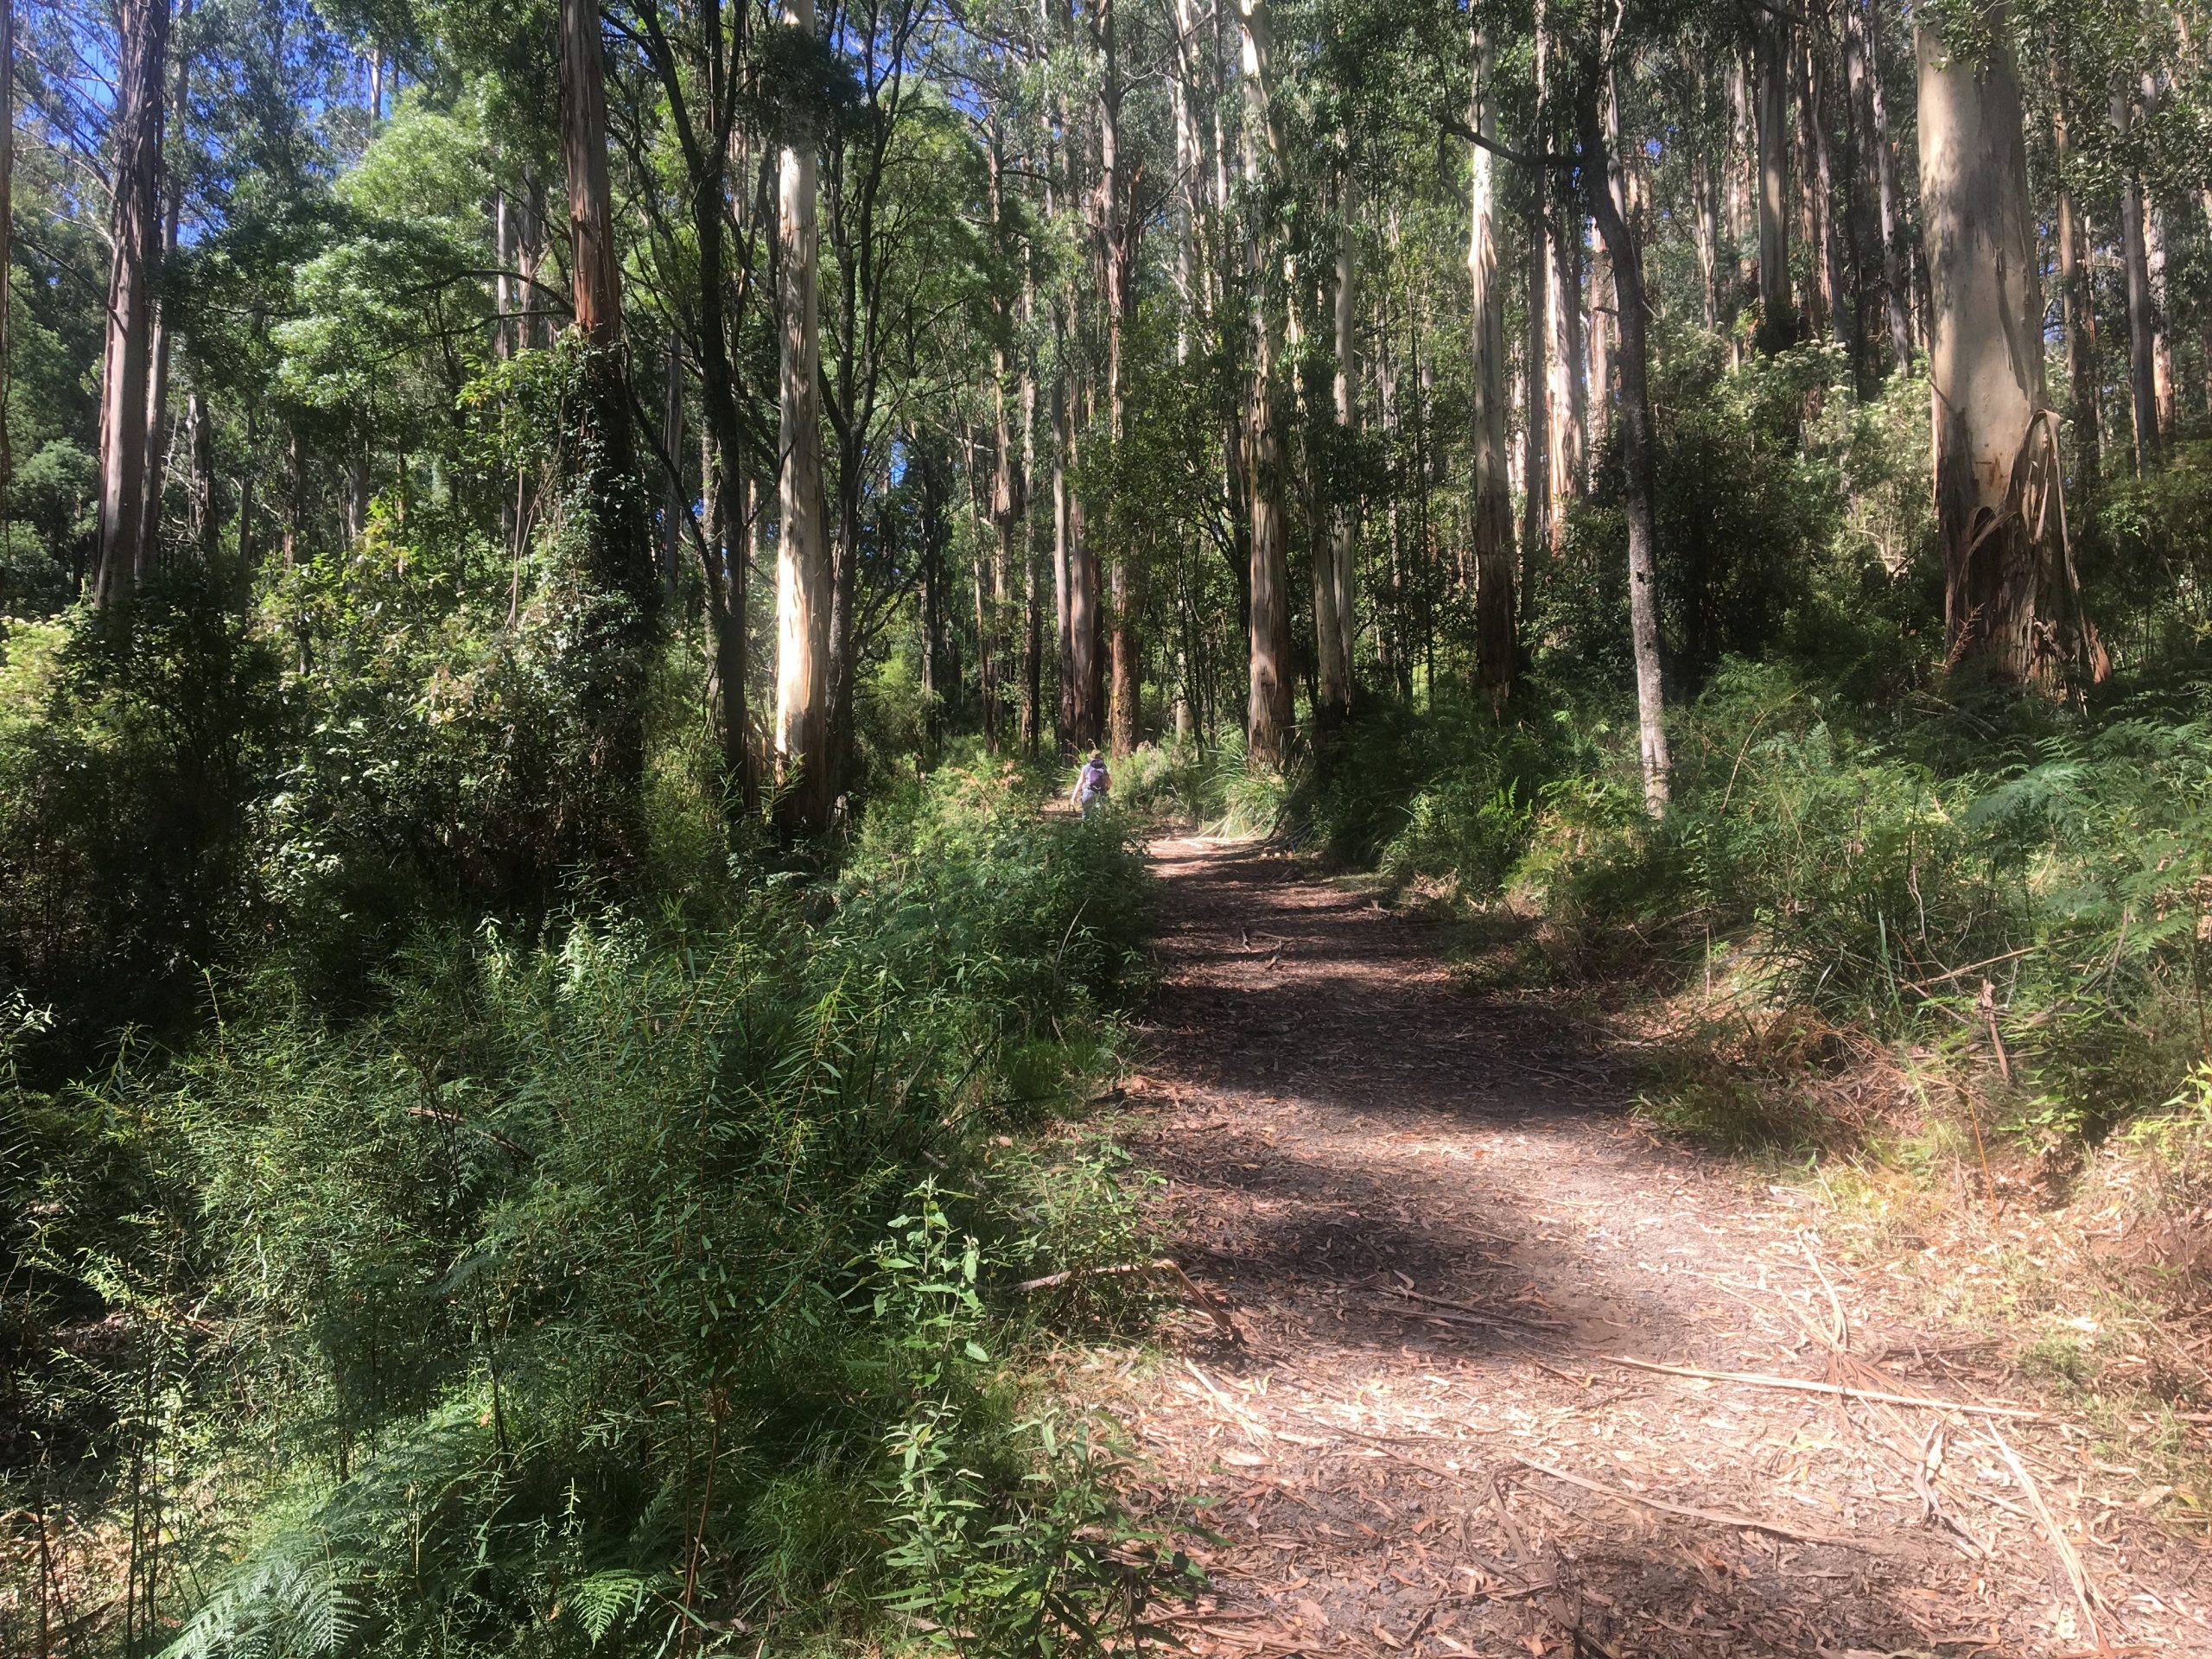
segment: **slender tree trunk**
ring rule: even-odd
[[[1117,450],[1123,442],[1125,417],[1124,349],[1130,313],[1135,223],[1127,212],[1125,180],[1121,155],[1121,112],[1123,96],[1115,0],[1093,0],[1094,37],[1101,67],[1096,101],[1100,162],[1095,214],[1107,338],[1106,379],[1109,441]],[[1109,725],[1111,752],[1118,758],[1135,752],[1141,728],[1142,574],[1139,541],[1124,525],[1112,539],[1113,558],[1109,577],[1110,606]]]
[[[1553,441],[1548,477],[1553,489],[1552,528],[1555,545],[1565,531],[1568,503],[1582,496],[1586,487],[1586,413],[1587,391],[1582,326],[1584,303],[1582,288],[1585,217],[1571,189],[1555,202],[1551,221],[1553,270],[1548,290],[1552,328],[1550,398],[1548,429]]]
[[[1496,706],[1502,706],[1510,693],[1518,659],[1512,515],[1509,481],[1503,285],[1499,281],[1494,224],[1496,207],[1495,159],[1488,149],[1471,145],[1471,217],[1467,259],[1471,287],[1470,327],[1471,411],[1471,537],[1475,576],[1477,682]],[[1495,139],[1495,55],[1484,32],[1474,30],[1470,127],[1480,138]]]
[[[1552,530],[1548,419],[1548,237],[1543,223],[1541,183],[1537,184],[1528,231],[1526,270],[1525,409],[1522,566],[1519,592],[1520,628],[1525,632],[1532,619],[1537,562],[1551,549]],[[1540,122],[1535,143],[1541,149],[1544,131]]]
[[[2145,262],[2150,299],[2153,404],[2161,447],[2171,435],[2176,412],[2176,378],[2171,334],[2164,213],[2146,198],[2143,213]]]
[[[775,741],[778,826],[790,837],[817,836],[827,829],[836,791],[830,766],[828,668],[831,572],[825,531],[821,443],[817,151],[811,138],[795,136],[781,149],[779,178],[780,375],[777,699]],[[815,28],[814,0],[783,0],[781,24],[811,37]]]
[[[1796,343],[1798,327],[1791,296],[1789,230],[1789,25],[1783,18],[1763,14],[1757,25],[1754,85],[1758,151],[1758,282],[1761,312],[1758,342],[1762,350],[1777,352]]]
[[[95,601],[104,612],[128,606],[141,573],[147,499],[148,412],[154,308],[154,269],[162,235],[159,195],[169,0],[120,0],[121,42],[118,54],[110,275],[102,387]]]
[[[2056,185],[2056,232],[2061,276],[2062,314],[2066,337],[2075,432],[2076,488],[2087,492],[2094,489],[2101,464],[2101,435],[2098,406],[2094,302],[2082,251],[2082,230],[2077,221],[2069,176],[2070,145],[2063,82],[2054,86],[2053,130]]]
[[[1910,283],[1907,266],[1896,169],[1881,63],[1881,0],[1845,0],[1853,17],[1863,23],[1870,138],[1876,174],[1878,226],[1883,255],[1883,286],[1894,370],[1906,369],[1913,361],[1913,340],[1910,319]]]
[[[1846,352],[1847,360],[1856,361],[1856,346],[1849,304],[1850,285],[1845,272],[1844,238],[1837,222],[1837,198],[1830,139],[1829,110],[1831,83],[1827,62],[1825,21],[1816,14],[1816,26],[1807,30],[1805,39],[1807,100],[1806,123],[1811,139],[1810,186],[1823,290],[1823,304],[1831,338]]]
[[[2156,366],[2157,335],[2140,182],[2133,164],[2123,160],[2120,209],[2129,340],[2129,365],[2135,467],[2139,476],[2155,465],[2159,448]],[[2113,92],[2110,105],[2112,123],[2124,147],[2133,126],[2133,108],[2125,90]]]
[[[1336,418],[1340,430],[1348,437],[1359,430],[1359,413],[1356,397],[1357,351],[1356,238],[1349,203],[1338,227],[1334,324]],[[1332,556],[1336,613],[1347,705],[1357,686],[1357,569],[1359,527],[1357,502],[1340,504],[1335,517]]]
[[[609,180],[603,48],[595,0],[562,0],[560,10],[560,130],[569,213],[574,316],[581,344],[580,386],[563,437],[567,496],[563,509],[583,532],[587,581],[607,608],[593,618],[588,703],[597,728],[592,764],[614,791],[594,852],[620,861],[636,855],[642,831],[638,798],[645,766],[644,708],[647,645],[660,589],[646,522],[648,507],[637,466],[622,320],[619,257],[613,237],[614,205]]]
[[[2079,651],[2094,677],[2100,657],[2081,610],[2063,537],[2056,423],[2045,402],[2042,301],[2017,72],[2001,0],[1982,12],[1991,45],[1986,63],[1952,55],[1928,21],[1917,27],[1921,180],[1931,291],[1931,372],[1937,522],[1946,556],[1946,623],[1951,662],[2008,684],[2055,678],[2067,657]]]
[[[1022,342],[1020,389],[1021,509],[1019,518],[1019,547],[1025,582],[1025,620],[1022,670],[1023,694],[1020,738],[1023,752],[1033,758],[1040,751],[1042,732],[1043,582],[1028,493],[1035,474],[1035,433],[1037,389],[1030,334],[1034,311],[1033,283],[1026,260],[1020,314]]]
[[[671,339],[663,351],[662,421],[662,445],[671,464],[664,473],[660,518],[660,575],[664,602],[672,604],[676,597],[683,550],[682,526],[689,512],[681,480],[683,437],[684,379],[682,351]]]
[[[204,571],[217,569],[218,534],[214,495],[214,454],[213,425],[205,399],[196,389],[188,394],[187,420],[190,442],[191,475],[189,539]]]
[[[1317,722],[1335,721],[1350,709],[1351,694],[1339,603],[1340,594],[1337,545],[1349,513],[1344,506],[1325,499],[1326,484],[1321,467],[1313,465],[1313,449],[1309,446],[1307,476],[1310,506],[1310,556],[1316,670],[1314,701]],[[1330,296],[1330,315],[1339,334],[1349,300],[1344,291],[1351,280],[1350,193],[1340,179],[1337,191],[1338,223],[1335,293]],[[1349,366],[1339,359],[1336,375],[1333,418],[1340,428],[1346,423],[1349,397]]]
[[[1599,108],[1599,65],[1586,58],[1582,65],[1576,114],[1584,156],[1604,158],[1604,177],[1593,180],[1589,194],[1600,233],[1611,254],[1621,333],[1620,454],[1623,473],[1623,505],[1628,529],[1631,639],[1637,695],[1642,768],[1646,809],[1655,819],[1664,815],[1669,799],[1670,759],[1665,726],[1656,586],[1656,560],[1646,294],[1637,235],[1628,213],[1629,196],[1619,158],[1608,145]]]
[[[11,377],[14,365],[14,329],[10,315],[13,238],[12,183],[15,160],[13,73],[16,59],[16,28],[13,0],[0,0],[0,377]],[[14,476],[12,442],[4,398],[0,398],[0,494],[10,488]]]
[[[1281,276],[1268,229],[1273,215],[1261,204],[1248,253],[1251,338],[1246,405],[1246,442],[1251,500],[1250,605],[1247,752],[1253,764],[1281,766],[1287,761],[1293,716],[1293,690],[1285,519],[1282,505],[1283,461],[1275,382],[1284,328],[1276,287]],[[1262,204],[1274,188],[1281,146],[1271,109],[1271,37],[1264,0],[1237,0],[1244,67],[1243,167],[1246,189]]]
[[[179,245],[182,181],[170,170],[166,152],[157,164],[158,193],[162,200],[162,238],[149,351],[143,511],[141,517],[136,564],[142,578],[159,563],[166,467],[170,435],[169,400],[171,334],[158,289],[158,272],[172,262]],[[177,57],[174,109],[176,113],[178,149],[181,148],[184,112],[188,108],[190,78],[188,55]],[[192,13],[192,0],[178,0],[176,16],[188,22]]]
[[[494,192],[493,210],[494,266],[493,346],[495,360],[511,360],[517,348],[515,313],[520,309],[514,271],[517,257],[517,211],[512,199],[503,188]]]

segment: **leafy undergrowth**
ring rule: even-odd
[[[374,1010],[339,1020],[270,987],[225,1001],[220,1027],[180,1055],[144,1057],[66,1091],[7,1094],[8,1174],[29,1280],[10,1287],[17,1351],[41,1351],[14,1403],[24,1560],[54,1560],[0,1618],[6,1647],[30,1651],[39,1616],[77,1620],[74,1650],[371,1655],[705,1651],[862,1641],[997,1654],[1085,1649],[1126,1637],[1183,1569],[1116,1506],[1113,1454],[1086,1421],[1024,1387],[1032,1357],[1071,1329],[1116,1329],[1142,1315],[1142,1287],[1085,1270],[1148,1255],[1138,1180],[1064,1114],[1112,1062],[1144,915],[1141,865],[1113,826],[1040,819],[1017,776],[976,766],[881,802],[834,884],[747,878],[726,925],[581,912],[532,938],[430,931],[385,973]],[[1058,1273],[1077,1293],[1039,1299],[1018,1287]]]

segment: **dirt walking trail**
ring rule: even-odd
[[[2076,1423],[1955,1408],[2034,1404],[1968,1332],[1913,1330],[1878,1273],[1853,1268],[1820,1239],[1818,1206],[1727,1161],[1659,1143],[1627,1116],[1627,1071],[1541,1009],[1483,1000],[1452,980],[1424,927],[1249,845],[1192,837],[1158,842],[1163,978],[1131,1087],[1138,1152],[1166,1174],[1175,1256],[1223,1312],[1173,1319],[1160,1364],[1098,1363],[1084,1391],[1123,1421],[1139,1459],[1135,1498],[1158,1520],[1203,1505],[1209,1593],[1169,1626],[1198,1654],[1930,1656],[2212,1653],[2212,1556],[2150,1518],[2139,1484]],[[1630,1369],[1607,1356],[1953,1402],[1948,1409]]]

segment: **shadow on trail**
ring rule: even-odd
[[[1211,1654],[1761,1655],[1797,1659],[1988,1645],[1932,1624],[1920,1586],[1958,1569],[1885,1493],[1843,1514],[1795,1506],[1775,1483],[1791,1438],[1815,1433],[1820,1405],[1789,1395],[1745,1407],[1597,1365],[1598,1355],[1741,1362],[1740,1342],[1708,1281],[1745,1259],[1719,1160],[1655,1145],[1625,1121],[1627,1066],[1540,1009],[1478,999],[1435,958],[1433,931],[1255,848],[1184,840],[1154,848],[1163,897],[1162,982],[1142,1052],[1143,1096],[1160,1103],[1144,1153],[1169,1178],[1178,1260],[1235,1312],[1241,1343],[1195,1319],[1177,1329],[1177,1353],[1143,1411],[1169,1499],[1203,1499],[1225,1623],[1190,1627],[1192,1648]],[[1787,1540],[1638,1507],[1636,1491],[1734,1512],[1791,1516],[1809,1532],[1867,1533],[1866,1548]],[[1527,1467],[1526,1456],[1599,1480],[1614,1497],[1573,1486]]]

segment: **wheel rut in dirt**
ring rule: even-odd
[[[1198,1518],[1211,1586],[1197,1607],[1165,1615],[1179,1639],[1200,1653],[1773,1655],[2212,1653],[2201,1553],[2132,1506],[2076,1425],[1635,1370],[1624,1358],[1973,1406],[2023,1401],[1970,1332],[1916,1330],[1879,1275],[1853,1269],[1821,1240],[1813,1204],[1732,1164],[1654,1140],[1628,1114],[1635,1068],[1547,1007],[1478,998],[1439,959],[1432,931],[1254,845],[1183,836],[1152,847],[1162,894],[1161,976],[1131,1084],[1134,1145],[1165,1177],[1174,1254],[1236,1327],[1196,1313],[1172,1320],[1161,1360],[1070,1380],[1123,1422],[1139,1457],[1132,1497],[1160,1524]]]

